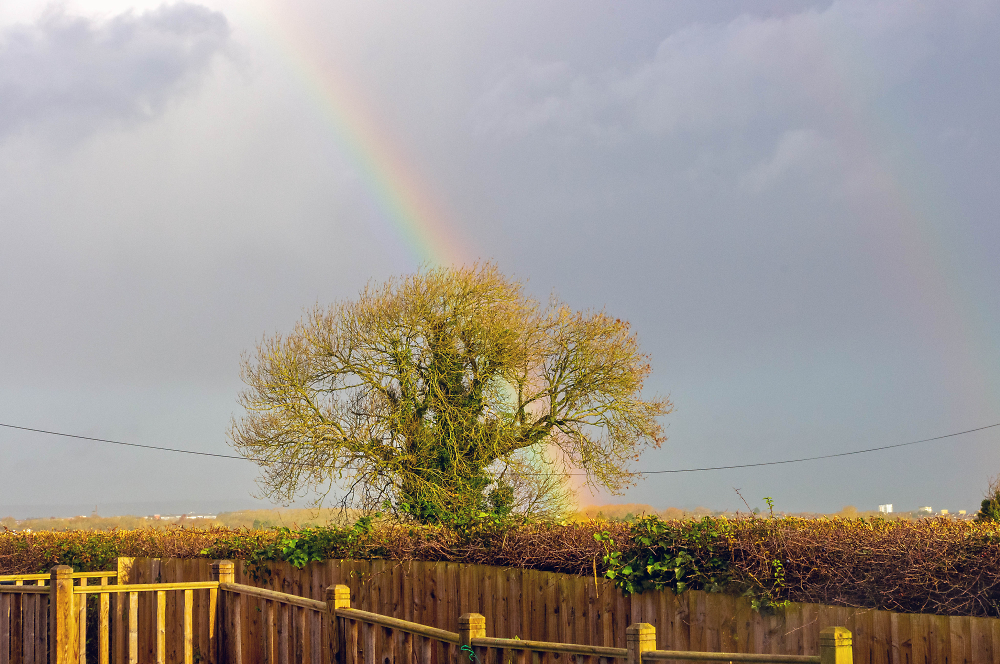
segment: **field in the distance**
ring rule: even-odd
[[[336,524],[353,523],[358,517],[358,511],[324,508],[320,509],[280,509],[222,512],[207,518],[203,516],[164,516],[157,518],[150,516],[125,516],[103,517],[95,514],[68,518],[41,518],[17,520],[11,517],[0,519],[0,526],[14,531],[28,531],[109,530],[114,529],[167,528],[173,526],[207,528],[218,526],[233,528],[262,529],[285,526],[291,528]]]
[[[173,526],[207,528],[218,526],[256,530],[277,527],[301,528],[315,526],[352,524],[361,514],[357,510],[325,509],[277,509],[224,512],[210,516],[126,516],[104,517],[95,514],[68,518],[38,518],[17,520],[11,517],[0,519],[0,526],[13,531],[51,531],[92,530],[104,531],[114,529],[131,530],[145,528],[163,529]],[[711,510],[701,507],[686,509],[671,507],[659,509],[647,504],[625,503],[582,507],[566,520],[573,522],[581,522],[597,519],[631,521],[642,516],[657,516],[665,520],[698,519],[707,516],[737,517],[737,512]],[[833,514],[799,513],[787,515],[808,518],[838,517],[850,518],[879,516],[878,511],[860,511],[851,505]],[[907,520],[933,515],[914,512],[897,512],[884,517]],[[952,518],[969,519],[975,515],[971,514],[946,514]]]

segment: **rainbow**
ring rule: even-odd
[[[903,136],[897,119],[881,117],[877,105],[868,100],[859,104],[854,100],[866,98],[862,86],[874,54],[865,53],[862,46],[844,37],[850,30],[833,19],[835,24],[815,27],[815,65],[801,70],[801,87],[833,118],[833,138],[845,159],[867,173],[867,194],[852,203],[858,216],[869,220],[873,237],[867,242],[877,261],[891,254],[903,274],[885,272],[886,286],[908,299],[915,325],[928,328],[940,341],[941,363],[951,375],[947,378],[967,395],[965,413],[955,415],[964,421],[978,422],[982,413],[994,412],[1000,393],[996,378],[986,373],[983,358],[994,344],[990,335],[979,332],[991,327],[978,303],[983,297],[966,278],[962,263],[968,252],[953,235],[942,231],[940,219],[950,213],[940,201],[948,199],[927,175],[909,165],[921,161],[918,155],[905,160],[909,138]],[[376,123],[356,85],[352,85],[336,67],[328,65],[309,28],[294,24],[293,12],[279,4],[253,1],[248,18],[312,94],[325,115],[344,154],[352,161],[385,220],[418,263],[437,265],[460,264],[475,256],[460,240],[452,220],[391,136]]]
[[[985,369],[992,341],[980,302],[982,298],[968,276],[970,252],[945,219],[957,213],[955,207],[947,202],[948,196],[934,180],[931,166],[917,151],[903,125],[871,99],[865,104],[851,103],[871,93],[861,89],[874,54],[866,53],[859,43],[845,49],[842,35],[830,30],[816,44],[826,85],[802,82],[835,118],[839,148],[858,173],[865,173],[867,196],[853,206],[859,216],[870,220],[871,234],[868,244],[877,261],[891,257],[902,270],[884,273],[885,286],[903,297],[916,325],[925,329],[938,341],[939,361],[947,381],[962,393],[960,412],[954,412],[957,421],[977,421],[995,411],[1000,397],[1000,385]]]
[[[459,236],[453,221],[396,142],[376,121],[357,85],[351,84],[337,68],[324,63],[324,58],[306,29],[292,25],[289,12],[279,10],[255,15],[253,21],[259,31],[275,48],[302,84],[312,95],[324,115],[343,154],[353,165],[382,216],[408,251],[416,264],[433,267],[468,263],[473,255]]]

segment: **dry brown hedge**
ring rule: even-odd
[[[715,521],[721,533],[714,542],[717,553],[726,559],[734,587],[761,587],[773,589],[777,598],[795,601],[953,615],[1000,616],[1000,527],[946,519],[930,519],[911,522],[874,519],[826,520],[741,518]],[[324,557],[441,560],[529,568],[589,575],[604,572],[603,545],[593,539],[594,532],[607,531],[623,552],[645,556],[651,550],[632,541],[632,526],[622,522],[594,522],[571,525],[537,524],[510,529],[459,533],[442,529],[383,524],[357,536],[316,539]],[[39,571],[55,563],[70,563],[81,569],[111,569],[118,555],[144,557],[268,558],[263,553],[283,536],[281,532],[218,528],[206,530],[173,528],[157,530],[0,533],[0,573]],[[681,541],[697,560],[708,555],[703,547]],[[692,522],[665,522],[682,538]],[[784,571],[783,584],[777,582],[774,561],[779,561]]]
[[[793,601],[885,609],[902,612],[1000,617],[1000,526],[940,518],[912,521],[856,520],[749,519],[736,521],[730,549],[733,555],[732,568],[742,574],[767,577],[774,558],[782,561],[786,584],[780,595]]]

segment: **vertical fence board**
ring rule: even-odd
[[[873,620],[873,629],[871,646],[872,660],[873,664],[891,664],[892,658],[891,617],[890,612],[884,611],[871,611]]]
[[[22,603],[24,616],[23,622],[22,649],[22,659],[25,663],[34,664],[35,626],[35,607],[37,603],[37,595],[32,594],[25,596]]]
[[[363,658],[364,664],[375,664],[375,643],[376,631],[374,626],[369,624],[362,624],[362,632],[364,636],[363,645]]]
[[[523,570],[511,568],[507,570],[507,634],[508,638],[519,637],[523,639],[522,621],[524,616],[523,603]]]
[[[983,618],[971,618],[970,623],[971,655],[972,662],[982,662],[992,664],[994,661],[993,645],[991,641],[990,624],[990,620]]]
[[[49,608],[50,604],[48,595],[41,595],[39,598],[39,616],[38,620],[39,628],[37,632],[36,655],[36,660],[42,664],[48,664],[49,655],[48,650],[49,620]],[[41,582],[40,585],[47,585]]]
[[[277,644],[277,622],[275,614],[277,607],[275,601],[268,601],[264,603],[264,640],[263,651],[264,659],[267,664],[275,664],[276,660]]]
[[[98,603],[98,641],[97,645],[98,653],[98,664],[110,664],[110,604],[111,598],[109,594],[101,593],[97,601]],[[108,578],[102,577],[100,581],[101,586],[108,586]]]
[[[167,610],[166,598],[167,592],[158,590],[155,594],[156,603],[155,607],[156,623],[154,635],[155,635],[155,660],[157,664],[166,664],[166,627],[167,621],[166,608]]]
[[[953,616],[948,618],[948,625],[950,645],[949,654],[949,662],[952,664],[966,664],[971,661],[970,646],[970,621],[969,617],[963,616]]]
[[[301,664],[305,661],[305,653],[304,648],[305,644],[304,621],[304,610],[300,607],[292,607],[290,612],[293,616],[292,638],[294,649],[294,663]]]
[[[23,639],[23,606],[24,608],[23,596],[19,595],[14,595],[11,599],[11,656],[12,662],[18,663],[23,661],[22,643]]]
[[[589,596],[590,579],[586,578],[583,583],[574,583],[575,592],[572,601],[574,612],[574,632],[572,636],[573,642],[591,645],[592,640],[589,628],[590,622],[590,615],[592,607]]]
[[[993,662],[1000,664],[1000,620],[992,619],[990,621],[990,630],[992,635],[993,651]]]
[[[279,611],[278,632],[279,662],[286,664],[290,661],[290,635],[291,631],[290,618],[290,606],[286,604],[281,604],[277,607]]]
[[[688,649],[694,651],[705,651],[705,613],[704,598],[701,593],[686,593],[680,596],[682,602],[687,604],[688,610],[688,627],[689,637]]]
[[[86,594],[82,594],[74,597],[74,601],[76,605],[77,616],[78,644],[79,660],[80,664],[85,664],[87,652],[87,610],[88,598]],[[88,586],[86,578],[81,578],[77,580],[79,586],[84,587]]]
[[[918,614],[916,615],[910,615],[912,655],[914,663],[924,664],[930,660],[930,650],[928,642],[929,634],[929,620],[925,620],[930,617]]]
[[[737,598],[731,595],[719,594],[713,594],[717,607],[719,624],[718,631],[719,638],[718,647],[718,651],[725,652],[736,652],[735,630]],[[801,621],[801,614],[799,618]]]
[[[855,614],[852,632],[852,636],[857,633],[857,640],[854,644],[854,657],[860,663],[868,664],[873,662],[872,654],[871,641],[874,630],[873,610],[862,610]]]
[[[10,656],[11,614],[10,610],[11,604],[11,594],[0,594],[0,664],[10,664]]]
[[[935,628],[938,636],[935,640],[937,656],[937,661],[943,664],[952,664],[951,656],[952,644],[951,622],[949,616],[934,616]]]
[[[539,580],[544,588],[544,596],[543,610],[545,618],[544,622],[545,630],[545,636],[540,640],[551,641],[556,641],[560,639],[559,634],[560,611],[558,595],[558,588],[557,577],[543,573],[539,573]]]
[[[129,664],[138,664],[139,659],[138,626],[139,607],[138,606],[138,593],[130,592],[128,595],[128,632],[127,637],[128,659]]]
[[[820,624],[819,609],[817,605],[809,604],[801,604],[801,608],[803,624],[802,628],[803,636],[803,646],[801,654],[814,656],[819,654],[819,636],[821,629],[826,626]]]

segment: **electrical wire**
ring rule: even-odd
[[[645,471],[639,471],[640,475],[715,471],[778,465],[820,460],[868,453],[942,440],[998,427],[1000,422],[980,427],[919,440],[839,453],[775,461],[707,467]],[[52,431],[9,424],[0,423],[0,427],[50,435],[138,448],[210,457],[258,462],[263,460],[249,457],[140,444]],[[570,476],[586,476],[586,473],[565,473]],[[562,473],[546,473],[550,474],[564,474]]]
[[[711,471],[778,465],[833,458],[867,453],[902,447],[940,440],[985,430],[1000,426],[1000,422],[981,427],[920,440],[840,453],[777,461],[710,467],[652,471],[644,471],[639,474],[652,474]]]
[[[0,423],[0,427],[45,434],[64,437],[131,447],[164,451],[187,454],[211,457],[241,460],[255,460],[241,456],[197,451],[132,443],[65,433],[8,424]]]

